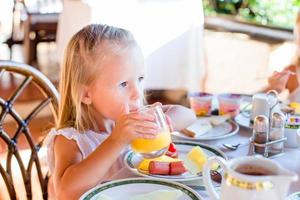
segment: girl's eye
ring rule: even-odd
[[[138,80],[140,81],[138,82],[142,82],[144,79],[144,78],[142,75],[141,78],[140,76]]]
[[[125,87],[129,84],[127,82],[123,82],[118,86],[123,87]]]

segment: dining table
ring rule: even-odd
[[[226,138],[215,140],[204,141],[200,141],[200,143],[207,144],[216,148],[224,152],[228,159],[232,159],[238,157],[245,156],[249,155],[249,140],[252,135],[252,129],[245,127],[240,127],[239,131],[234,135]],[[280,164],[283,167],[296,173],[299,177],[298,181],[291,183],[288,194],[291,194],[297,191],[300,191],[300,148],[285,148],[283,154],[269,158]],[[135,178],[139,176],[134,173],[120,163],[120,168],[111,169],[109,172],[110,175],[108,181],[130,178]],[[190,187],[194,190],[205,200],[210,199],[207,192],[201,179],[199,180],[195,181],[184,182],[184,184]],[[235,150],[231,150],[224,147],[223,144],[238,144],[238,143],[242,144]],[[178,140],[176,137],[172,137],[173,141]],[[220,187],[217,187],[216,190],[220,190]]]

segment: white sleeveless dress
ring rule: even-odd
[[[98,147],[109,136],[109,134],[104,132],[98,133],[90,130],[82,133],[73,128],[65,128],[59,130],[51,129],[46,139],[45,140],[45,145],[47,148],[47,158],[48,164],[50,171],[50,173],[52,173],[54,169],[55,160],[54,151],[54,141],[56,136],[60,135],[70,140],[74,140],[76,143],[82,155],[83,159],[84,159]],[[124,153],[129,149],[124,149],[124,151],[120,153],[120,156],[110,169],[106,176],[105,175],[104,179],[109,179],[109,177],[113,175],[112,173],[118,172],[124,166],[122,160]]]

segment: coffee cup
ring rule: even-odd
[[[243,156],[245,157],[240,157],[226,161],[220,157],[211,157],[205,164],[203,170],[203,180],[210,199],[213,200],[230,200],[234,199],[251,200],[280,200],[285,199],[291,182],[299,180],[296,173],[286,170],[273,160],[265,158],[261,156]],[[223,172],[221,186],[220,195],[216,192],[211,179],[211,168],[216,165],[217,162],[223,169]]]
[[[298,131],[300,127],[300,116],[293,115],[288,117],[286,122],[284,132],[285,136],[287,139],[284,144],[285,147],[292,148],[298,148]]]

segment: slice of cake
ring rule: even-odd
[[[182,130],[182,133],[190,137],[195,137],[203,135],[207,133],[213,128],[210,122],[206,119],[198,119],[198,120],[188,127]]]
[[[192,150],[188,153],[184,163],[187,170],[191,173],[195,175],[196,175],[203,170],[203,166],[206,162],[207,160],[207,156],[202,149],[198,146],[192,148]]]
[[[202,172],[204,164],[207,162],[208,157],[202,149],[198,146],[192,148],[190,152],[189,151],[184,161],[184,165],[187,170],[191,173],[195,175],[196,175]],[[216,170],[217,169],[219,165],[216,163],[212,165],[212,170]]]
[[[220,116],[213,116],[209,118],[210,123],[214,126],[217,126],[225,122],[229,119],[230,119],[230,115],[224,115]]]

